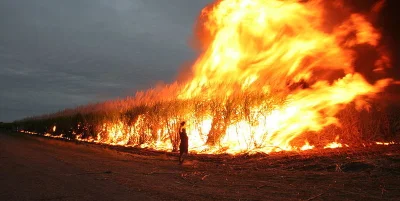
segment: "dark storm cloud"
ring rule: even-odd
[[[10,121],[32,115],[37,115],[79,105],[132,94],[139,89],[146,89],[158,81],[169,82],[173,80],[181,64],[193,58],[193,54],[187,44],[190,37],[195,20],[200,11],[210,0],[198,0],[194,1],[182,0],[67,0],[2,0],[0,6],[0,121]]]

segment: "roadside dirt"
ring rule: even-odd
[[[132,148],[118,147],[66,141],[22,134],[1,132],[0,137],[0,200],[308,200],[400,200],[400,145],[376,146],[367,148],[312,151],[298,153],[286,152],[281,153],[231,156],[227,155],[190,155],[183,165],[178,165],[177,154]]]

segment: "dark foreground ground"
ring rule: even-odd
[[[72,142],[14,133],[2,133],[0,135],[0,200],[336,200],[400,200],[400,145],[376,147],[359,150],[339,150],[297,153],[281,153],[268,155],[242,156],[235,157],[224,155],[214,156],[200,155],[192,156],[182,165],[177,164],[176,154],[128,148],[114,147]]]

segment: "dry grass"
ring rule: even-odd
[[[135,135],[130,136],[128,145],[137,145],[154,141],[159,137],[163,140],[168,139],[172,144],[173,150],[177,150],[179,140],[177,135],[178,121],[185,119],[193,119],[193,125],[198,126],[208,113],[212,115],[212,123],[207,142],[211,145],[217,144],[226,130],[228,125],[246,119],[250,124],[256,121],[255,116],[250,114],[250,108],[255,105],[262,105],[256,113],[260,115],[267,115],[275,106],[283,103],[285,97],[283,93],[275,93],[273,98],[269,95],[251,91],[236,93],[229,96],[218,96],[210,100],[195,98],[188,100],[170,99],[177,91],[177,86],[172,85],[165,88],[158,88],[144,92],[138,92],[136,96],[78,107],[73,109],[67,109],[56,113],[29,118],[14,122],[16,126],[22,129],[39,133],[50,133],[56,135],[65,134],[68,138],[73,138],[72,133],[76,133],[84,138],[96,138],[98,134],[105,139],[108,135],[102,131],[105,123],[116,123],[121,122],[125,125],[130,126],[137,125]],[[306,133],[292,141],[302,143],[306,138],[312,145],[325,145],[339,135],[341,141],[350,144],[361,145],[362,142],[398,140],[400,135],[400,119],[396,110],[391,110],[374,102],[368,110],[357,111],[354,104],[350,104],[341,111],[337,116],[341,123],[340,127],[332,125],[316,133]],[[58,125],[56,132],[51,131],[54,125]],[[162,130],[163,136],[158,136],[157,130]],[[276,94],[283,94],[278,99]],[[126,135],[129,131],[123,130]],[[246,143],[255,143],[251,141]]]

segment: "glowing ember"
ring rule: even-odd
[[[64,135],[63,134],[57,135],[53,135],[49,133],[45,133],[44,136],[54,138],[64,138]]]
[[[38,135],[38,133],[34,132],[27,131],[23,130],[18,131],[20,132],[33,135]]]

